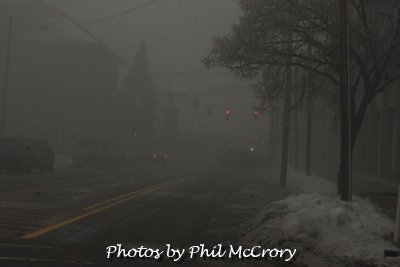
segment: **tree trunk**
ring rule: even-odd
[[[297,169],[298,167],[298,116],[299,110],[297,107],[294,112],[294,123],[293,128],[294,126],[293,133],[294,131],[293,146],[293,165],[294,169]],[[296,89],[295,97],[295,101],[297,101],[298,97],[297,94],[298,94]]]
[[[393,144],[392,155],[391,174],[391,178],[397,180],[395,181],[399,181],[399,165],[398,165],[400,157],[399,152],[399,142],[400,124],[399,107],[395,107],[394,115],[393,130]]]
[[[356,115],[351,117],[351,125],[352,125],[351,129],[350,156],[350,160],[352,160],[352,158],[354,147],[356,143],[357,138],[365,117],[368,107],[371,102],[373,98],[373,95],[368,95],[368,94],[363,97],[358,109]],[[343,186],[341,177],[342,173],[343,161],[343,157],[341,154],[339,170],[337,176],[338,193],[340,194],[341,192],[341,186]],[[345,140],[341,139],[342,143],[341,145],[343,146],[343,141]],[[353,96],[352,101],[353,103],[355,100]]]
[[[275,147],[276,141],[276,137],[275,130],[276,132],[275,126],[276,128],[275,121],[275,113],[274,109],[273,104],[271,104],[270,121],[270,130],[269,151],[269,158],[270,164],[274,165],[276,162],[276,145]]]
[[[394,237],[394,241],[398,246],[400,243],[400,185],[399,187],[399,191],[397,203],[396,215],[395,230]]]
[[[292,73],[292,66],[291,57],[289,56],[286,63],[286,76],[284,98],[283,125],[282,147],[281,156],[281,163],[280,186],[285,188],[287,184],[287,171],[289,148],[290,121],[291,97]],[[292,41],[292,35],[290,32],[288,35],[288,45],[287,49],[290,50],[292,49],[291,39]]]
[[[287,167],[288,163],[289,145],[290,122],[290,99],[291,101],[290,92],[290,88],[286,88],[285,97],[284,111],[283,118],[283,131],[282,142],[281,167],[280,186],[282,187],[286,187],[287,183]]]
[[[307,124],[306,135],[306,174],[307,176],[311,176],[311,172],[312,154],[312,127],[313,107],[313,100],[311,94],[312,93],[309,93],[307,99],[307,121],[306,126]]]

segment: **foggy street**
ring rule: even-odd
[[[2,209],[0,216],[1,253],[0,259],[13,266],[24,266],[29,263],[46,264],[67,264],[73,262],[82,262],[104,264],[106,247],[116,242],[129,244],[134,243],[156,247],[169,243],[179,246],[185,246],[203,243],[210,243],[234,241],[240,233],[238,226],[243,223],[246,218],[251,217],[260,205],[256,190],[243,203],[242,186],[247,172],[223,170],[214,170],[186,172],[146,167],[103,170],[92,169],[86,170],[65,170],[59,173],[42,176],[34,174],[20,177],[6,176],[1,177],[1,182],[9,186],[2,189],[0,205]],[[234,209],[226,210],[239,199],[244,206],[235,213]],[[261,189],[259,180],[256,188]]]
[[[98,0],[0,0],[0,267],[148,266],[221,267],[400,267],[400,5],[398,0]]]

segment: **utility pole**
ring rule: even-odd
[[[7,109],[7,105],[8,91],[9,81],[10,63],[11,51],[11,47],[13,28],[13,19],[11,16],[9,20],[8,34],[7,41],[6,54],[5,69],[3,83],[2,105],[1,109],[0,128],[0,137],[4,137],[6,133],[6,129]]]
[[[340,26],[340,66],[342,71],[341,74],[341,155],[340,168],[338,180],[338,186],[341,199],[345,201],[352,201],[352,154],[351,150],[352,146],[351,133],[351,95],[350,62],[350,32],[349,21],[350,19],[349,0],[339,0]]]

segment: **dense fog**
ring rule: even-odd
[[[400,7],[395,0],[375,1],[315,0],[39,0],[0,0],[0,266],[107,266],[112,265],[173,266],[179,263],[186,266],[305,266],[399,266],[400,210],[397,206],[400,157],[400,123],[399,94],[400,67]]]

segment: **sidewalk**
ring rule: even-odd
[[[212,240],[216,244],[220,243],[227,247],[231,244],[235,246],[253,246],[258,244],[248,244],[242,242],[242,238],[249,232],[253,230],[254,224],[260,217],[260,211],[264,210],[266,205],[274,201],[282,199],[286,197],[290,194],[291,189],[281,189],[270,174],[271,171],[267,169],[259,170],[251,170],[229,169],[223,171],[223,175],[230,175],[230,173],[240,173],[243,177],[243,182],[242,187],[239,192],[225,201],[225,205],[215,212],[214,216],[211,220],[209,230],[207,234],[207,240]],[[257,260],[243,261],[223,261],[217,262],[213,261],[203,266],[236,266],[240,267],[245,266],[257,266],[270,267],[283,266],[269,261]],[[296,267],[299,265],[292,264],[290,266]]]
[[[374,176],[369,175],[360,173],[353,173],[353,192],[358,195],[362,197],[370,199],[374,203],[379,206],[382,210],[394,220],[396,216],[397,199],[399,187],[399,182],[395,180],[391,179]],[[328,179],[332,182],[336,184],[337,182],[337,169],[335,168],[317,165],[314,164],[312,167],[312,173]]]

